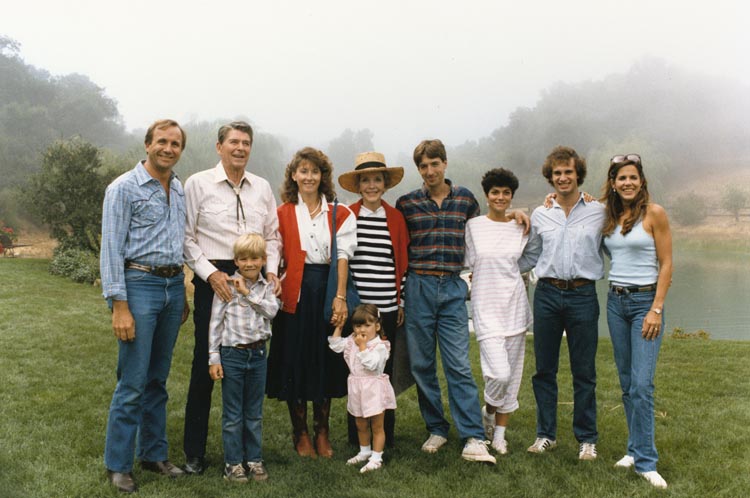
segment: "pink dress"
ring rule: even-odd
[[[350,371],[348,378],[348,391],[347,410],[355,417],[367,418],[382,413],[388,409],[396,409],[395,393],[389,379],[388,375],[384,373],[384,367],[390,351],[390,343],[381,339],[377,336],[368,342],[364,351],[360,351],[352,335],[345,338],[337,338],[329,337],[330,348],[337,353],[342,353]]]

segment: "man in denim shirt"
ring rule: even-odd
[[[605,217],[603,205],[596,201],[586,202],[578,187],[583,183],[586,173],[586,162],[571,147],[557,146],[547,157],[542,169],[543,174],[554,188],[556,195],[551,207],[539,206],[532,214],[530,239],[519,262],[522,273],[534,267],[539,280],[534,295],[534,347],[536,363],[536,372],[532,380],[537,406],[537,439],[528,451],[532,453],[542,453],[556,446],[558,388],[556,379],[562,333],[566,332],[574,390],[573,432],[579,444],[579,460],[595,460],[597,438],[595,389],[596,385],[595,357],[597,348],[599,307],[594,283],[605,275],[601,249],[602,229]]]
[[[110,483],[121,492],[134,493],[137,488],[132,476],[133,458],[137,443],[137,455],[143,469],[176,478],[183,472],[169,461],[166,434],[166,383],[171,364],[172,354],[180,325],[186,318],[184,276],[182,271],[185,222],[185,205],[183,188],[173,169],[185,147],[185,134],[177,122],[170,120],[160,120],[150,126],[145,137],[146,159],[111,183],[105,193],[102,224],[101,275],[103,294],[111,306],[113,331],[118,340],[117,384],[110,407],[105,444],[105,462]]]

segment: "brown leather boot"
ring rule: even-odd
[[[316,454],[309,435],[307,425],[307,402],[287,402],[293,430],[293,443],[299,456],[304,457],[310,457],[315,458]]]
[[[329,437],[330,398],[321,403],[313,402],[314,416],[315,446],[319,456],[330,459],[333,455],[333,450],[330,444]]]

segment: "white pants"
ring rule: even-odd
[[[498,413],[510,413],[518,409],[518,394],[522,377],[526,343],[525,332],[509,337],[496,336],[485,339],[479,342],[481,367],[485,384],[484,397],[486,403],[496,408]]]

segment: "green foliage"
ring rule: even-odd
[[[722,196],[721,201],[721,206],[728,211],[735,217],[735,221],[739,222],[739,211],[747,205],[748,200],[748,196],[747,192],[733,185],[729,185]]]
[[[51,145],[44,154],[41,171],[30,178],[28,184],[23,188],[25,205],[29,213],[48,226],[52,237],[58,240],[62,247],[98,250],[98,244],[92,244],[92,236],[101,232],[102,204],[106,187],[116,173],[114,169],[103,172],[98,148],[80,138],[67,141],[58,141]]]
[[[21,185],[31,173],[39,170],[39,158],[43,151],[56,139],[66,139],[79,136],[100,146],[123,147],[127,136],[115,101],[106,95],[103,88],[96,85],[86,76],[78,74],[54,76],[45,71],[25,63],[20,54],[20,45],[14,40],[0,35],[0,177],[5,185]]]
[[[685,332],[682,327],[675,327],[670,335],[670,339],[676,339],[680,340],[685,339],[694,339],[709,340],[711,334],[703,329],[700,329],[694,332]]]
[[[723,80],[694,74],[656,59],[646,58],[634,65],[627,73],[613,74],[601,80],[567,84],[559,83],[545,90],[533,108],[519,108],[510,115],[505,125],[496,129],[490,136],[459,146],[449,152],[449,174],[452,179],[465,178],[458,183],[468,185],[490,168],[501,166],[513,171],[521,182],[515,203],[538,202],[551,189],[541,176],[541,167],[546,156],[555,145],[573,146],[588,161],[588,176],[583,189],[598,197],[612,154],[634,152],[642,155],[651,193],[657,201],[666,189],[673,189],[691,174],[701,174],[718,164],[739,168],[743,163],[737,159],[750,156],[750,143],[740,131],[750,129],[750,104],[743,86]],[[721,144],[719,155],[716,144]]]
[[[53,258],[50,263],[49,272],[53,275],[63,276],[79,283],[93,283],[100,278],[99,265],[99,258],[98,254],[90,250],[68,247],[69,248],[57,247],[54,252]]]
[[[677,222],[682,225],[696,225],[700,223],[706,218],[707,212],[707,204],[705,198],[693,192],[690,193],[677,197],[671,207],[671,211],[672,215]]]

